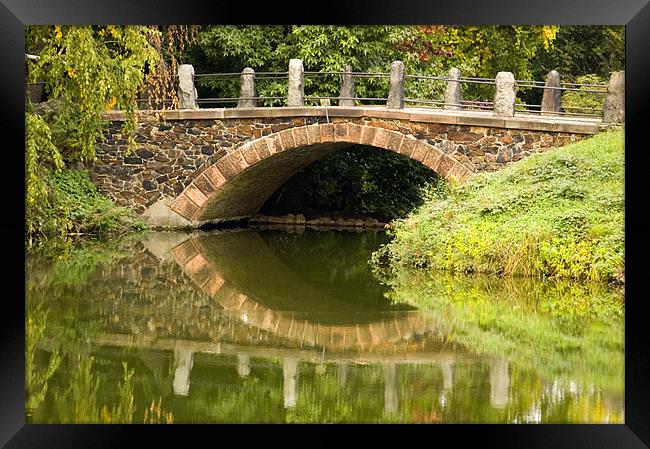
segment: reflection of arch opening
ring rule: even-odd
[[[191,238],[171,250],[175,261],[182,267],[185,274],[206,294],[213,298],[225,310],[238,316],[246,324],[301,345],[326,347],[332,350],[353,350],[382,347],[392,348],[397,342],[408,341],[415,336],[427,335],[436,329],[436,323],[423,318],[419,312],[411,310],[399,310],[378,313],[360,320],[355,317],[355,307],[335,300],[301,281],[299,277],[288,274],[288,268],[275,258],[256,233],[235,233],[221,236]],[[233,255],[239,248],[248,246],[236,243],[243,239],[249,245],[253,244],[257,248],[255,252],[269,271],[268,276],[287,276],[299,294],[307,295],[322,307],[322,311],[336,310],[340,313],[341,307],[350,311],[349,322],[328,322],[311,313],[301,303],[299,296],[291,297],[291,288],[268,293],[252,284],[254,276],[261,277],[264,273],[250,273],[245,269],[237,269],[239,265],[247,266],[244,259],[232,264]],[[270,284],[262,278],[257,281],[260,286]]]
[[[288,129],[258,139],[243,145],[200,173],[172,204],[172,209],[191,221],[244,217],[256,213],[270,196],[296,172],[326,155],[349,145],[360,144],[396,152],[419,162],[448,180],[452,179],[467,180],[473,173],[461,163],[424,140],[382,128],[351,123],[336,124],[318,124]]]

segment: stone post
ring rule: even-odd
[[[240,377],[247,377],[250,373],[250,359],[248,355],[244,354],[237,354],[237,372]]]
[[[545,86],[542,99],[541,106],[542,115],[554,115],[556,113],[561,111],[561,96],[562,92],[559,88],[561,87],[561,79],[560,75],[557,71],[553,70],[546,75]]]
[[[460,76],[460,70],[456,68],[451,68],[449,72],[449,76],[450,80],[448,81],[444,97],[444,108],[446,109],[455,110],[462,109],[461,102],[462,102],[462,98],[459,80]]]
[[[242,72],[240,76],[240,90],[239,99],[237,105],[238,108],[250,108],[257,107],[256,93],[255,80],[255,73],[253,69],[247,66]]]
[[[175,395],[182,396],[188,396],[190,387],[190,383],[189,378],[193,363],[193,353],[190,349],[176,348],[174,352],[174,366],[176,366],[173,383],[173,390]]]
[[[603,107],[603,122],[608,123],[624,123],[625,83],[624,71],[618,71],[611,74],[607,90],[607,95]]]
[[[339,364],[337,368],[337,372],[339,384],[342,387],[344,387],[346,383],[348,375],[349,368],[348,363],[344,362],[340,364]]]
[[[490,389],[490,402],[493,407],[498,408],[502,408],[506,406],[509,398],[509,388],[510,384],[509,369],[509,363],[507,359],[499,358],[497,359],[491,359],[489,363]]]
[[[355,96],[355,88],[354,79],[351,73],[352,71],[352,66],[347,64],[343,71],[348,73],[342,73],[342,80],[340,88],[339,98],[339,106],[353,107],[355,104],[353,97]]]
[[[402,61],[395,61],[391,63],[390,78],[390,85],[387,103],[387,108],[392,109],[404,109],[404,81],[405,67]]]
[[[291,59],[289,64],[288,79],[288,92],[287,107],[302,107],[304,104],[304,70],[302,60],[298,59]]]
[[[290,358],[285,358],[283,361],[283,368],[284,386],[283,390],[284,406],[286,408],[296,407],[297,399],[297,389],[298,367],[298,360]]]
[[[194,85],[194,69],[192,65],[188,64],[181,64],[178,68],[179,85],[178,94],[179,101],[178,108],[181,109],[198,109],[197,98],[197,91]]]
[[[386,362],[382,364],[384,377],[385,389],[385,395],[384,408],[385,412],[390,413],[397,412],[399,407],[399,398],[397,386],[397,367],[396,363]]]
[[[443,390],[451,390],[453,387],[453,362],[449,361],[442,361],[440,364],[442,372],[443,380]]]
[[[500,117],[514,117],[514,111],[516,91],[514,76],[511,72],[499,72],[496,77],[495,82],[496,88],[494,102],[494,115]]]

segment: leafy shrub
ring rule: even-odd
[[[602,109],[604,98],[603,94],[599,94],[590,92],[570,91],[565,91],[562,95],[562,106],[569,112],[575,113],[596,114]],[[608,84],[606,80],[595,74],[591,74],[577,77],[575,82],[582,84]],[[601,90],[604,88],[598,88],[586,86],[582,86],[578,88],[583,91],[596,90]]]
[[[134,229],[144,229],[144,223],[136,217],[133,211],[115,205],[112,200],[101,195],[91,181],[86,171],[64,169],[56,172],[46,172],[44,176],[49,206],[29,211],[26,221],[32,225],[28,229],[28,236],[36,238],[45,237],[64,237],[71,234],[114,235],[120,235]]]

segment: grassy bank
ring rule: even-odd
[[[131,232],[145,229],[145,223],[137,217],[133,211],[116,205],[112,200],[100,194],[90,180],[87,171],[65,169],[58,171],[42,170],[47,199],[27,207],[26,216],[26,239],[29,246],[49,240],[81,236],[105,237],[110,236],[120,236]]]
[[[446,197],[431,196],[425,204],[405,219],[393,222],[393,241],[375,253],[373,258],[376,264],[388,264],[394,270],[405,267],[412,267],[498,274],[572,278],[593,281],[624,282],[624,178],[623,131],[604,132],[586,140],[527,158],[498,172],[480,174],[463,185],[451,188]]]

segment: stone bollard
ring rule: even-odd
[[[304,70],[302,60],[298,59],[291,59],[289,64],[288,79],[288,90],[287,107],[300,107],[304,106]]]
[[[238,108],[252,108],[257,107],[255,80],[255,73],[253,69],[247,66],[242,72],[240,76],[240,90],[239,99],[237,105]]]
[[[499,72],[495,79],[496,91],[495,89],[494,108],[494,115],[500,117],[514,117],[514,112],[516,92],[514,76],[511,72]]]
[[[561,84],[561,79],[560,75],[557,71],[553,70],[546,75],[545,86],[542,99],[541,106],[542,115],[554,115],[561,111],[561,97],[562,91],[560,90]]]
[[[624,123],[625,87],[625,71],[618,71],[611,74],[607,89],[607,93],[603,107],[603,122],[608,123]]]
[[[298,391],[297,387],[298,375],[298,359],[286,358],[283,361],[283,368],[284,386],[283,390],[284,404],[285,409],[295,407],[298,399],[297,395]]]
[[[179,102],[178,107],[180,109],[198,109],[197,98],[197,91],[194,85],[194,69],[192,65],[188,64],[183,64],[178,67],[179,86],[178,93]]]
[[[351,73],[352,71],[352,66],[347,64],[343,71],[348,73],[342,73],[342,80],[340,88],[339,99],[339,106],[353,107],[355,104],[354,98],[355,94],[355,88],[354,79]]]
[[[462,98],[459,79],[460,77],[460,70],[456,68],[451,68],[449,72],[449,76],[450,80],[448,81],[444,97],[444,109],[457,110],[462,108],[461,104]]]
[[[390,87],[386,107],[390,109],[404,109],[404,81],[405,67],[402,61],[395,61],[391,63],[390,78]]]

